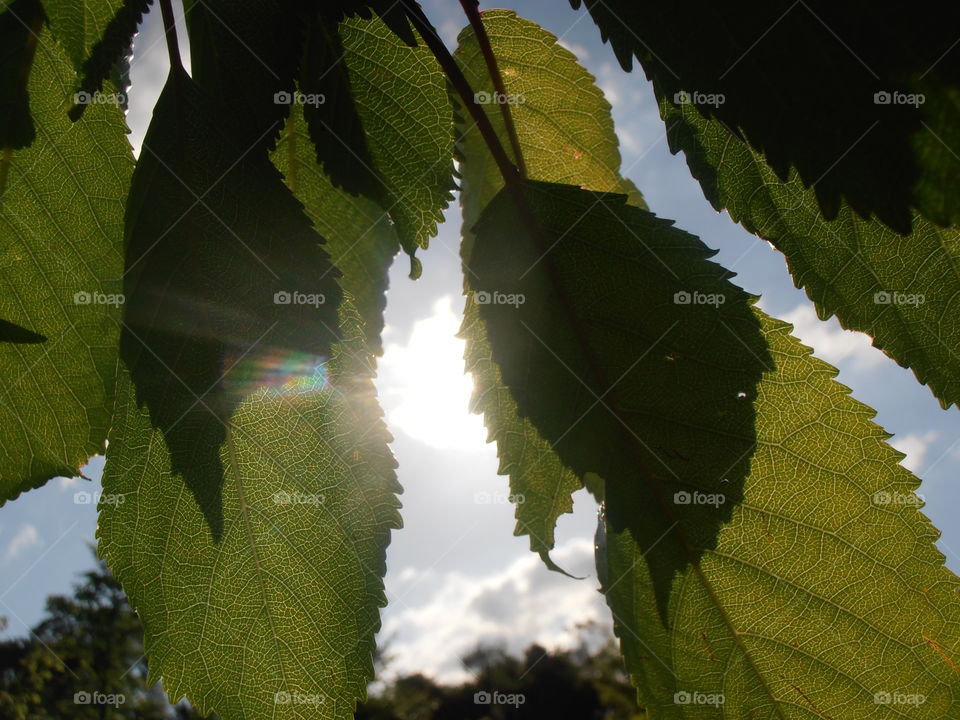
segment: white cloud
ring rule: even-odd
[[[33,524],[24,524],[16,534],[7,544],[4,559],[8,563],[16,559],[26,550],[35,546],[39,546],[43,544],[39,537],[37,529]]]
[[[432,315],[415,323],[406,346],[396,343],[387,345],[380,363],[380,380],[378,384],[390,428],[401,432],[434,448],[486,451],[486,434],[480,416],[469,413],[469,400],[472,390],[472,378],[464,373],[464,341],[456,337],[461,319],[453,312],[451,296],[444,296],[434,304]]]
[[[388,676],[420,672],[449,683],[461,682],[469,678],[459,659],[480,645],[502,645],[510,652],[518,653],[532,642],[555,648],[570,648],[578,643],[577,625],[587,622],[609,627],[609,614],[604,605],[593,573],[593,546],[591,541],[582,538],[569,541],[556,549],[551,556],[562,568],[586,579],[578,580],[547,570],[538,556],[530,552],[521,556],[501,571],[482,577],[469,576],[456,572],[440,575],[428,571],[405,571],[401,573],[408,584],[426,582],[436,589],[425,604],[415,607],[404,606],[402,587],[388,587],[388,606],[382,637],[391,639],[386,651],[391,660],[387,670]]]
[[[932,443],[939,438],[940,434],[932,430],[923,434],[911,433],[901,437],[896,437],[889,442],[892,446],[907,456],[901,463],[906,468],[912,472],[917,473],[924,467],[927,453]]]
[[[812,347],[816,356],[832,364],[851,363],[854,370],[864,370],[880,366],[886,361],[886,356],[879,350],[872,346],[869,336],[863,333],[843,329],[835,317],[825,321],[819,320],[812,304],[801,304],[780,318],[794,326],[794,334],[806,345]]]

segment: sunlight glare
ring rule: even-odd
[[[471,376],[464,374],[464,341],[456,337],[461,319],[453,312],[451,298],[445,295],[434,304],[432,315],[415,323],[407,345],[388,344],[379,365],[380,371],[379,388],[391,430],[399,431],[434,448],[462,450],[482,450],[485,444],[486,433],[480,416],[470,413],[468,407],[473,385]]]

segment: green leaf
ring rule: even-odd
[[[605,485],[604,517],[598,544],[598,569],[631,675],[652,717],[829,717],[838,720],[909,715],[934,720],[960,712],[957,664],[960,651],[960,580],[947,571],[934,544],[938,534],[918,511],[917,479],[897,463],[903,456],[883,442],[890,436],[872,422],[873,411],[849,397],[847,388],[834,381],[835,371],[789,335],[789,326],[759,312],[696,238],[613,195],[596,194],[573,187],[527,182],[520,189],[534,234],[507,190],[495,197],[479,220],[468,276],[475,291],[525,298],[522,303],[489,302],[480,306],[494,357],[522,415],[529,417],[571,470],[601,475]]]
[[[76,476],[91,455],[103,451],[113,401],[119,331],[123,230],[123,210],[133,165],[122,112],[102,104],[91,109],[91,122],[73,128],[66,115],[73,89],[74,74],[63,48],[45,32],[41,36],[29,81],[38,138],[30,147],[13,153],[7,186],[0,203],[0,318],[40,337],[22,345],[5,332],[0,347],[0,367],[4,368],[0,391],[0,500],[7,500],[58,475]]]
[[[593,78],[551,34],[508,10],[490,10],[481,14],[508,93],[509,105],[530,176],[544,181],[579,184],[596,190],[630,192],[632,202],[645,208],[642,198],[632,183],[619,177],[620,156],[609,105]],[[475,385],[472,410],[483,414],[491,439],[496,441],[500,460],[499,473],[510,476],[511,494],[525,499],[516,506],[516,534],[529,534],[532,551],[538,552],[549,566],[554,567],[547,554],[553,547],[556,518],[572,510],[572,493],[582,486],[580,479],[565,467],[533,424],[518,415],[516,405],[491,357],[488,340],[475,303],[467,302],[461,334],[466,340],[466,370],[472,374]],[[463,160],[462,202],[464,215],[463,256],[468,258],[473,244],[472,226],[483,209],[504,183],[474,123],[463,120],[458,151]],[[494,88],[472,29],[462,31],[455,56],[479,99],[495,99]],[[482,105],[505,147],[510,145],[501,114],[495,102]]]
[[[81,66],[82,76],[74,107],[70,111],[70,119],[77,120],[83,114],[91,96],[101,91],[107,78],[114,75],[118,89],[124,93],[118,105],[127,109],[126,92],[128,84],[123,76],[129,76],[129,66],[126,58],[133,53],[133,38],[152,0],[125,0],[116,10],[104,27],[102,39],[96,34],[97,41]],[[76,9],[71,2],[68,7]]]
[[[354,99],[349,72],[343,60],[345,51],[339,32],[339,24],[343,17],[343,10],[325,6],[307,13],[304,51],[299,74],[299,84],[303,99],[303,112],[317,159],[336,187],[344,189],[349,193],[383,201],[384,192],[383,182],[374,168],[365,133]]]
[[[672,151],[685,150],[692,174],[700,181],[706,196],[717,210],[727,209],[734,220],[771,243],[784,253],[797,286],[805,288],[823,320],[835,313],[843,326],[872,334],[875,344],[903,366],[913,368],[920,382],[927,384],[945,407],[960,402],[960,328],[955,321],[960,295],[960,231],[939,228],[918,214],[914,216],[912,234],[903,238],[876,221],[865,221],[845,205],[841,205],[836,219],[828,223],[819,212],[813,190],[805,189],[794,171],[785,182],[780,182],[761,155],[730,134],[719,122],[708,120],[690,106],[678,108],[663,100],[661,106]]]
[[[444,75],[434,57],[422,42],[411,48],[379,18],[349,18],[339,25],[354,102],[366,135],[372,167],[385,185],[382,203],[393,221],[404,250],[412,257],[417,247],[425,248],[436,230],[454,189],[453,164],[454,119]]]
[[[746,138],[784,181],[793,167],[805,187],[813,187],[822,213],[832,220],[841,208],[841,198],[862,217],[875,216],[903,235],[911,230],[911,207],[942,227],[960,223],[960,57],[953,51],[960,11],[955,5],[939,13],[909,6],[821,2],[763,2],[751,0],[720,4],[703,0],[691,3],[639,2],[632,0],[583,0],[590,13],[627,71],[635,55],[653,84],[658,97],[679,105],[690,101],[706,117],[715,118]],[[570,0],[577,9],[582,0]]]
[[[385,551],[392,528],[400,528],[393,461],[372,384],[372,359],[367,355],[359,318],[347,300],[340,308],[345,340],[335,347],[331,361],[318,364],[313,375],[259,390],[245,398],[226,427],[227,441],[219,452],[226,476],[223,487],[223,533],[214,540],[202,510],[173,466],[163,434],[154,428],[148,413],[137,409],[131,382],[124,382],[104,473],[98,532],[100,549],[143,621],[151,683],[161,678],[171,699],[186,695],[203,714],[215,709],[221,718],[352,719],[356,701],[365,697],[366,682],[373,677],[372,656],[384,594]],[[201,463],[205,452],[200,447],[192,461]]]
[[[43,4],[54,34],[67,51],[74,69],[80,70],[92,48],[100,42],[111,21],[123,5],[131,3],[123,0],[46,0]],[[132,0],[146,7],[150,0]],[[125,46],[129,48],[130,35]]]
[[[173,471],[182,474],[207,516],[214,537],[218,537],[222,526],[220,489],[224,473],[218,456],[226,438],[224,425],[245,395],[265,384],[282,383],[297,373],[311,374],[318,359],[326,357],[337,330],[337,309],[341,296],[336,271],[298,201],[292,196],[262,147],[249,147],[220,120],[220,109],[209,102],[182,68],[173,68],[156,106],[133,179],[126,217],[127,248],[125,282],[126,305],[120,351],[137,389],[138,402],[148,406],[154,427],[162,429],[171,453]]]
[[[316,160],[301,111],[294,109],[273,155],[273,161],[282,173],[289,188],[302,203],[315,228],[328,241],[326,246],[334,264],[342,274],[340,285],[352,298],[362,320],[370,352],[379,356],[382,352],[381,335],[383,331],[389,268],[400,247],[396,232],[384,210],[371,200],[355,196],[335,187]]]

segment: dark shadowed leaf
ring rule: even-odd
[[[45,342],[48,339],[42,335],[0,318],[0,343],[33,344]]]
[[[489,10],[481,15],[502,73],[508,97],[498,99],[473,31],[468,28],[461,33],[456,57],[504,146],[510,147],[497,101],[508,101],[530,178],[552,182],[577,184],[594,190],[629,193],[632,203],[644,208],[643,199],[632,183],[619,176],[620,154],[609,105],[593,78],[549,32],[507,10]],[[467,303],[461,335],[466,339],[466,368],[474,380],[473,410],[482,413],[492,441],[496,441],[500,465],[498,471],[510,477],[511,494],[524,500],[516,505],[516,534],[528,534],[532,548],[552,567],[548,554],[554,545],[554,527],[559,516],[572,510],[572,493],[582,486],[580,478],[563,464],[529,419],[518,415],[516,405],[491,356],[485,328],[475,303]],[[462,161],[463,253],[468,256],[475,240],[471,230],[480,213],[504,183],[475,125],[461,108],[459,153]]]
[[[471,254],[465,258],[471,304],[477,305],[488,335],[493,358],[522,416],[530,419],[566,466],[582,478],[589,471],[605,479],[608,490],[614,484],[641,485],[647,494],[634,508],[648,508],[643,538],[649,546],[679,522],[681,534],[694,537],[697,547],[708,548],[740,499],[755,443],[753,398],[762,372],[771,362],[746,294],[727,280],[728,272],[705,259],[712,253],[696,239],[644,210],[624,205],[625,196],[597,194],[574,187],[528,181],[523,188],[540,233],[530,239],[507,190],[490,202],[474,230],[476,238]],[[691,562],[667,542],[650,554],[657,610],[666,623],[671,582]],[[722,510],[693,506],[680,513],[661,506],[677,492],[726,495]]]
[[[789,327],[762,314],[708,257],[709,252],[698,239],[615,196],[530,181],[522,192],[538,232],[528,234],[514,199],[504,190],[490,203],[478,222],[469,273],[495,359],[522,415],[529,417],[567,465],[580,475],[594,471],[604,479],[604,513],[596,550],[601,581],[632,678],[652,716],[679,720],[693,716],[791,717],[799,708],[805,716],[850,719],[902,716],[900,697],[913,698],[909,715],[934,720],[960,712],[957,674],[960,581],[944,568],[934,529],[918,511],[917,479],[897,463],[903,456],[883,442],[889,436],[870,421],[873,411],[851,399],[830,368],[789,335]]]
[[[43,5],[53,33],[66,50],[74,69],[80,71],[94,46],[98,45],[105,34],[111,34],[109,28],[115,16],[124,5],[139,4],[147,5],[152,0],[44,0]]]
[[[102,19],[91,17],[94,8],[84,7],[78,8],[74,3],[61,1],[54,4],[64,16],[58,26],[58,16],[50,15],[55,28],[66,26],[67,30],[57,31],[76,36],[84,59],[80,69],[81,79],[74,106],[70,111],[70,119],[77,120],[82,116],[92,97],[103,89],[104,82],[114,74],[119,64],[126,62],[126,57],[132,53],[133,37],[152,0],[124,0],[123,4],[118,7],[107,22],[103,23]],[[87,55],[85,48],[91,31],[96,33],[96,43]],[[99,24],[104,24],[101,38],[98,31]],[[95,10],[105,10],[100,2]],[[126,91],[124,86],[117,89]]]
[[[339,28],[344,13],[334,8],[322,7],[307,14],[303,60],[300,67],[299,82],[304,116],[317,159],[336,186],[354,195],[361,194],[382,203],[386,195],[386,189],[374,165],[367,142],[367,138],[354,98]]]
[[[805,187],[813,187],[822,213],[831,220],[839,213],[841,197],[861,216],[876,216],[902,234],[910,231],[912,207],[939,225],[960,224],[960,54],[955,52],[956,27],[960,25],[960,6],[827,2],[758,1],[673,3],[630,0],[583,0],[626,70],[636,56],[660,97],[678,105],[688,103],[743,135],[784,181],[793,167]]]
[[[207,518],[215,538],[222,533],[221,495],[223,476],[220,454],[225,437],[224,425],[244,396],[262,386],[283,384],[293,377],[312,375],[327,358],[337,329],[338,275],[306,215],[260,147],[247,147],[221,123],[218,109],[206,101],[197,85],[180,68],[173,69],[157,104],[134,177],[127,212],[126,302],[121,353],[136,386],[138,404],[147,406],[154,427],[163,431],[170,451],[172,471],[183,476]]]
[[[289,110],[288,98],[292,95],[303,44],[303,29],[298,7],[300,3],[282,0],[203,0],[190,3],[186,13],[190,41],[191,76],[207,101],[221,110],[221,122],[232,124],[240,142],[244,147],[273,148]]]
[[[355,16],[341,23],[340,30],[355,106],[365,133],[372,171],[384,182],[383,195],[376,197],[392,219],[404,250],[412,256],[417,248],[425,248],[436,231],[454,188],[453,167],[454,118],[447,92],[446,80],[436,60],[423,43],[411,47],[378,17],[370,20]],[[340,173],[359,172],[355,166],[363,159],[354,151],[352,164]],[[412,260],[413,276],[418,274],[419,261]],[[342,142],[346,138],[338,138],[327,142]]]
[[[383,330],[389,268],[400,247],[395,228],[382,208],[368,198],[352,196],[344,190],[335,187],[318,163],[301,112],[295,108],[273,156],[274,162],[284,175],[288,187],[303,204],[316,229],[327,241],[327,249],[334,264],[342,274],[340,285],[351,297],[363,322],[369,350],[374,356],[382,353],[381,334]]]
[[[35,130],[30,111],[28,84],[32,63],[45,18],[42,4],[37,0],[14,0],[0,14],[0,197],[3,192],[12,150],[24,148],[34,141]]]

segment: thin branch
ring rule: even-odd
[[[468,81],[432,25],[415,0],[399,0],[411,22],[435,57],[474,121],[508,186],[513,185],[520,177],[518,169],[507,155],[497,135],[484,110],[476,104],[473,91]]]
[[[500,110],[513,152],[522,179],[528,176],[518,135],[507,98],[507,91],[494,53],[487,33],[478,9],[478,0],[460,0],[461,4],[475,34],[496,93]]]
[[[541,252],[543,267],[555,289],[560,304],[574,331],[580,345],[584,349],[593,378],[603,387],[609,387],[605,380],[605,374],[596,357],[590,350],[587,334],[580,317],[564,289],[563,284],[549,254],[550,249],[540,231],[539,226],[525,195],[523,181],[516,167],[510,161],[484,110],[475,103],[473,90],[454,59],[415,0],[399,0],[404,7],[409,18],[434,55],[470,113],[486,143],[498,167],[526,230]]]
[[[183,70],[179,49],[176,29],[175,18],[172,7],[171,0],[159,0],[164,26],[166,43],[167,47],[171,70],[176,69]]]
[[[612,387],[594,350],[582,319],[564,286],[524,191],[524,180],[507,157],[501,143],[484,111],[475,104],[473,91],[464,75],[415,0],[399,0],[413,24],[431,50],[477,125],[499,169],[525,229],[541,252],[543,258],[542,263],[560,306],[584,355],[589,373],[597,387],[605,389]],[[675,520],[673,508],[665,495],[661,483],[650,469],[648,463],[619,407],[614,403],[607,407],[618,421],[618,429],[625,445],[631,453],[639,474],[650,485],[656,504],[664,515]],[[667,532],[674,532],[692,566],[710,593],[714,592],[711,584],[700,566],[695,547],[690,542],[677,521]],[[733,627],[724,611],[720,608],[730,627]]]

